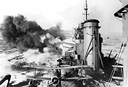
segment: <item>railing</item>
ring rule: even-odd
[[[8,81],[7,86],[5,87],[9,87],[9,84],[11,77],[10,73],[9,75],[7,75],[0,81],[0,85],[3,84],[7,79]]]

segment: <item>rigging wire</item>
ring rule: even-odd
[[[97,49],[100,60],[102,66],[104,67],[103,61],[101,55],[99,48],[99,46],[97,38],[95,38],[95,41],[97,45],[96,44],[96,49]]]

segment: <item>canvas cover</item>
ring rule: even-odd
[[[128,14],[127,12],[123,18],[123,35],[124,37],[128,37]]]
[[[123,36],[126,37],[128,36],[128,13],[125,13],[123,19],[122,18],[123,22]],[[128,0],[121,0],[122,2],[122,7],[126,6],[127,4],[128,6]]]
[[[123,67],[124,73],[124,82],[123,87],[128,87],[128,45],[127,45],[124,51],[123,58],[123,63],[124,69]],[[122,20],[123,20],[123,36],[124,36],[123,40],[125,43],[128,39],[128,13],[125,13],[125,14]],[[122,0],[122,3],[123,7],[127,5],[128,4],[128,0]],[[128,44],[128,43],[127,42],[127,44]]]

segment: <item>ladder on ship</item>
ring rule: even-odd
[[[119,51],[119,53],[117,57],[116,63],[113,65],[112,64],[113,69],[110,76],[109,81],[109,85],[114,78],[114,80],[123,81],[124,80],[123,69],[123,65],[119,65],[119,63],[122,57],[122,55],[127,44],[126,45],[127,42],[127,40],[125,44],[122,43],[121,47]],[[117,69],[121,69],[122,76],[115,76],[115,73]],[[119,85],[120,85],[120,83],[116,84]]]
[[[109,80],[108,87],[111,87],[110,84],[114,79],[114,83],[119,86],[121,86],[121,81],[124,81],[123,69],[123,65],[118,65],[118,63],[114,65],[112,65],[113,69],[110,76]],[[116,75],[116,72],[120,72],[118,73]]]

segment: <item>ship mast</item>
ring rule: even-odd
[[[86,7],[84,8],[85,12],[86,20],[88,19],[87,15],[88,17],[88,7],[87,0],[85,2]]]
[[[84,23],[87,19],[88,21],[88,5],[87,0],[85,2],[85,6],[84,11],[85,9],[85,14],[82,15],[86,15],[84,16],[86,17],[83,23],[81,23],[81,28],[85,27],[84,26]]]

